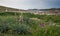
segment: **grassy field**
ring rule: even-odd
[[[23,14],[19,13],[7,12],[2,12],[4,13],[0,13],[0,36],[60,36],[60,25],[59,27],[60,23],[60,15],[40,15],[36,14],[35,16],[35,14],[27,13],[21,13]]]

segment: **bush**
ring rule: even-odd
[[[10,29],[8,25],[0,25],[0,32],[3,33],[7,33],[9,30]]]
[[[21,34],[25,34],[32,33],[30,31],[30,27],[26,25],[22,24],[15,26],[13,31],[16,33]]]

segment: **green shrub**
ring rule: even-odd
[[[14,32],[20,34],[25,34],[32,33],[30,31],[30,27],[26,25],[22,24],[18,25],[14,27]]]

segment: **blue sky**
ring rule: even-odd
[[[60,8],[60,0],[0,0],[0,5],[11,7],[15,8],[24,9],[31,9],[35,8],[39,9],[52,8]]]

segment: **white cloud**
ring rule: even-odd
[[[50,4],[52,6],[53,5],[59,1],[60,1],[60,0],[0,0],[0,5],[8,6],[12,7],[21,8],[27,9],[28,8],[43,8],[50,7]]]
[[[8,6],[13,7],[21,7],[25,6],[25,3],[29,0],[0,0],[0,5]]]

